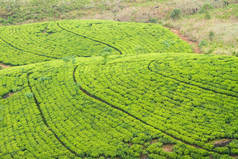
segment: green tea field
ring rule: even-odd
[[[120,22],[96,20],[67,20],[63,21],[49,22],[0,27],[0,159],[7,159],[75,159],[181,159],[231,159],[238,158],[238,57],[217,55],[196,54],[189,44],[167,29],[157,24],[145,23]]]

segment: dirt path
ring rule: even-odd
[[[95,42],[105,45],[111,48],[116,50],[117,51],[122,55],[122,51],[114,46],[111,45],[102,41],[97,40],[86,36],[84,35],[79,34],[69,30],[63,27],[58,23],[57,22],[57,26],[63,30],[64,30],[71,33],[84,38],[87,39],[88,39]]]
[[[199,47],[199,46],[198,42],[192,41],[194,40],[188,39],[190,38],[184,35],[177,29],[173,28],[169,28],[171,31],[177,35],[183,40],[187,42],[192,46],[195,53],[201,54],[202,53]]]
[[[10,65],[7,65],[0,63],[0,68],[1,66],[3,70],[4,69],[11,67]]]

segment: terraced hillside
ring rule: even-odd
[[[191,47],[168,30],[159,25],[154,24],[134,23],[122,23],[110,21],[100,21],[87,20],[83,21],[70,21],[48,22],[36,24],[29,24],[21,26],[9,26],[0,28],[0,62],[13,65],[21,65],[57,59],[67,58],[75,56],[76,57],[104,56],[108,55],[135,54],[162,52],[192,52]]]
[[[1,71],[1,142],[1,158],[34,158],[89,157],[96,158],[100,157],[121,158],[137,158],[145,156],[152,158],[166,157],[173,158],[185,156],[195,158],[205,157],[211,155],[218,158],[222,156],[226,158],[238,154],[237,118],[238,90],[237,80],[238,60],[232,57],[218,56],[204,56],[189,54],[149,54],[145,55],[120,57],[112,56],[105,65],[102,57],[89,58],[81,58],[74,62],[55,61],[10,69]],[[222,138],[223,144],[218,143]],[[215,82],[215,77],[220,77]]]
[[[99,158],[132,159],[189,158],[238,158],[238,109],[238,57],[181,53],[182,52],[191,52],[190,46],[168,31],[159,26],[150,24],[124,23],[101,21],[61,21],[55,22],[0,28],[2,41],[0,52],[3,63],[9,63],[13,65],[25,65],[9,68],[0,69],[0,158],[30,158]],[[48,28],[38,35],[33,30],[41,30]],[[25,38],[13,41],[25,34]],[[112,29],[117,27],[117,31]],[[159,53],[150,53],[155,51]]]

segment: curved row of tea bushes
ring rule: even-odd
[[[238,140],[237,130],[237,112],[238,98],[234,92],[238,88],[238,83],[229,79],[236,79],[238,64],[237,58],[222,56],[204,56],[189,54],[164,54],[158,55],[154,54],[133,57],[121,62],[108,62],[106,65],[98,64],[80,66],[75,76],[81,87],[86,90],[89,94],[93,94],[97,98],[113,105],[148,123],[176,138],[180,139],[185,142],[211,150],[226,153],[237,154],[237,148],[228,147],[214,148],[210,141],[224,138]],[[215,82],[221,88],[226,87],[227,83],[223,81],[229,81],[232,88],[230,91],[218,88],[212,81],[217,76],[223,76],[225,71],[225,79]],[[192,81],[187,79],[184,75],[188,69],[192,72],[196,71],[196,75],[191,74]],[[210,66],[206,65],[209,61],[213,61],[216,65]],[[167,65],[175,65],[176,69],[169,69]],[[225,60],[230,60],[232,64],[223,64]],[[207,70],[202,69],[198,70],[197,67],[204,68],[205,66]],[[206,79],[211,79],[206,81],[206,84],[202,85]],[[232,67],[231,72],[226,71]],[[230,92],[235,94],[231,97]],[[201,80],[195,78],[199,76]],[[185,69],[178,70],[180,67]],[[217,72],[212,70],[220,70]],[[166,70],[165,72],[159,70]]]
[[[168,30],[159,25],[138,23],[120,23],[112,21],[101,21],[89,20],[83,21],[67,21],[49,22],[29,24],[14,26],[6,26],[0,28],[0,62],[13,65],[21,65],[40,62],[55,59],[62,59],[74,57],[80,57],[103,56],[125,54],[136,54],[160,52],[193,52],[190,46]],[[100,22],[100,25],[94,25]]]
[[[184,52],[188,53],[192,52],[191,46],[189,44],[182,40],[176,35],[167,29],[157,24],[141,23],[118,22],[97,20],[98,21],[82,20],[78,21],[75,20],[71,21],[59,21],[57,24],[66,30],[99,40],[109,44],[119,49],[124,54],[137,54],[154,53],[177,52]]]
[[[214,148],[211,143],[208,143],[208,138],[213,139],[221,137],[226,137],[228,130],[231,131],[230,137],[236,137],[231,130],[228,125],[224,125],[225,131],[223,135],[217,124],[223,124],[222,115],[216,117],[218,123],[216,124],[211,120],[210,124],[214,124],[212,135],[207,133],[206,123],[193,130],[189,127],[195,127],[203,121],[191,120],[191,110],[186,106],[178,105],[179,101],[174,100],[176,92],[178,96],[182,96],[184,92],[177,91],[166,96],[162,84],[168,81],[156,73],[149,71],[147,67],[149,62],[160,59],[164,60],[167,58],[179,56],[180,54],[175,55],[169,54],[149,54],[145,56],[112,56],[108,57],[108,61],[105,65],[103,57],[85,58],[78,58],[72,61],[54,60],[50,62],[20,67],[0,71],[1,82],[0,89],[5,88],[7,92],[15,88],[15,83],[19,87],[17,92],[14,92],[10,97],[0,99],[1,111],[0,130],[1,133],[0,158],[19,158],[23,157],[30,158],[109,158],[139,158],[142,156],[146,156],[150,158],[178,158],[182,157],[193,158],[199,158],[209,156],[229,158],[229,154],[225,149],[232,148],[233,155],[237,149],[231,144],[235,145],[236,140],[233,140],[228,146],[220,148]],[[197,109],[194,105],[193,109],[198,115],[202,114],[209,109],[208,117],[214,112],[207,105],[203,110]],[[232,111],[233,105],[238,102],[227,99],[231,101],[230,109],[223,113]],[[193,55],[181,54],[184,58],[191,59]],[[194,88],[195,92],[207,93],[207,92]],[[171,152],[163,148],[169,145],[171,146]],[[229,122],[235,126],[235,118]],[[184,129],[180,124],[183,124],[189,131]],[[188,85],[182,87],[191,90]],[[99,97],[106,101],[101,101],[96,97]],[[223,111],[223,108],[219,108],[218,111]],[[170,81],[170,86],[175,84]],[[157,81],[157,85],[152,81]],[[188,98],[186,102],[191,102]],[[213,102],[209,106],[212,107]],[[236,114],[235,110],[232,114]],[[200,135],[204,135],[202,139]]]

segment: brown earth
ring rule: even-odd
[[[4,100],[5,99],[12,96],[13,95],[15,94],[12,92],[9,93],[3,96]]]
[[[217,147],[223,147],[230,143],[232,140],[233,139],[220,139],[222,140],[217,140],[214,142],[214,146]]]
[[[190,38],[186,36],[181,33],[178,29],[170,28],[169,28],[171,31],[177,35],[183,40],[187,42],[192,46],[195,53],[200,53],[198,54],[202,53],[199,47],[199,46],[198,42],[194,41],[190,39],[188,39]]]
[[[4,69],[9,68],[11,66],[3,64],[0,63],[0,67],[2,67]]]
[[[140,159],[148,159],[148,156],[144,154],[141,154],[140,157]]]
[[[164,150],[162,151],[168,152],[172,152],[173,150],[174,144],[165,144],[167,145],[163,145],[162,149]]]

